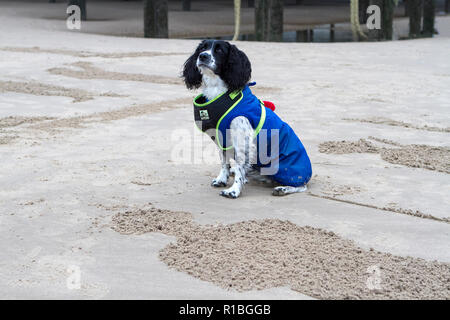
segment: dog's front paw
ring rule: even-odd
[[[221,191],[220,195],[225,197],[234,199],[238,197],[239,197],[240,193],[238,191],[234,190],[226,189],[228,190],[225,190]]]
[[[226,181],[221,180],[216,178],[217,179],[213,179],[211,183],[211,186],[216,187],[225,187],[227,185]]]

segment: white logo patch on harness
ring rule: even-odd
[[[200,119],[203,120],[207,120],[211,119],[209,117],[208,111],[206,110],[199,110]]]

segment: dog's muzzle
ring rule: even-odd
[[[211,55],[206,52],[202,52],[199,56],[198,59],[199,57],[199,62],[202,64],[209,65],[211,61]]]
[[[209,69],[213,71],[215,70],[215,65],[211,55],[210,54],[206,52],[202,52],[198,57],[197,64],[198,67],[204,67]]]

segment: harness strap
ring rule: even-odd
[[[201,94],[196,97],[193,102],[194,108],[194,117],[196,125],[202,132],[207,133],[220,149],[227,150],[233,148],[233,146],[223,147],[222,142],[228,137],[216,138],[221,136],[219,130],[221,121],[240,103],[244,96],[242,90],[231,92],[228,91],[207,102],[206,98]],[[254,137],[256,138],[265,122],[266,112],[263,102],[260,102],[261,110],[261,115],[257,126],[255,129]]]
[[[228,92],[223,93],[212,100],[206,102],[206,98],[201,94],[196,97],[193,102],[194,106],[194,117],[196,124],[201,131],[205,132],[210,129],[215,129],[223,118],[236,104],[236,103],[242,99],[243,95],[242,91],[234,92]]]

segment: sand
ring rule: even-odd
[[[4,91],[0,92],[0,227],[0,262],[0,298],[15,299],[205,299],[266,299],[418,297],[450,298],[443,281],[448,278],[450,231],[448,185],[448,173],[389,164],[378,155],[385,149],[401,150],[410,145],[449,147],[448,132],[415,129],[409,126],[342,120],[390,118],[421,127],[449,128],[448,103],[450,95],[448,80],[450,40],[440,35],[432,39],[370,43],[277,43],[235,42],[252,60],[252,80],[258,83],[253,89],[260,99],[274,101],[277,114],[296,131],[311,158],[315,175],[308,192],[275,199],[269,188],[249,182],[240,198],[233,201],[219,196],[220,190],[210,187],[210,182],[217,174],[221,164],[216,152],[213,161],[203,162],[197,154],[192,119],[192,99],[198,92],[188,92],[178,77],[188,54],[194,50],[199,40],[152,39],[100,36],[101,31],[113,33],[124,26],[123,20],[100,21],[111,11],[94,1],[90,10],[93,21],[87,21],[81,32],[64,29],[65,4],[38,3],[21,1],[2,1],[0,44],[10,49],[0,50],[1,81],[16,83],[14,89],[30,82],[84,91],[77,96],[90,99],[74,104],[76,97],[52,95],[69,93],[40,85],[22,92]],[[337,155],[319,152],[320,143],[330,140],[342,140],[363,153]],[[82,275],[79,291],[66,287],[70,267],[79,266]],[[380,267],[380,292],[370,291],[365,282],[373,277],[366,271],[375,265]],[[180,162],[172,151],[185,144],[192,162]],[[195,20],[183,32],[203,29]],[[149,202],[162,209],[160,216],[146,206]],[[450,18],[437,17],[439,30],[444,31],[443,23]],[[138,30],[142,30],[141,16],[134,16]],[[171,20],[173,28],[188,22]],[[228,24],[219,32],[228,33],[233,24]],[[109,92],[128,96],[100,96]],[[141,6],[137,1],[118,4]],[[417,281],[424,281],[417,293]],[[46,19],[51,15],[62,19]],[[305,13],[295,19],[301,21]]]
[[[310,191],[308,191],[307,195],[311,196],[334,201],[346,203],[353,205],[391,212],[408,215],[419,218],[433,220],[450,224],[450,217],[438,217],[430,214],[424,213],[418,210],[408,209],[397,207],[396,204],[390,204],[387,206],[378,206],[360,202],[356,201],[339,198],[339,196],[350,194],[354,194],[356,192],[349,192],[347,190],[352,190],[352,186],[348,186],[343,189],[348,192],[342,192],[337,191],[332,195],[326,195],[330,193],[329,190],[330,188],[326,188],[325,190],[320,190],[320,195]],[[331,189],[336,190],[337,188],[333,185]]]
[[[50,120],[54,119],[54,117],[43,116],[37,117],[12,116],[11,116],[10,117],[0,118],[0,128],[6,128],[18,126],[24,124],[32,124],[43,121]]]
[[[417,125],[401,121],[394,120],[386,118],[380,117],[376,117],[372,118],[365,119],[349,118],[344,118],[343,120],[355,122],[368,123],[376,124],[380,124],[392,126],[396,126],[414,129],[421,130],[436,132],[450,132],[450,127],[440,127],[424,125],[422,126]]]
[[[33,129],[52,130],[66,128],[81,128],[86,126],[87,124],[96,123],[108,122],[132,117],[136,117],[158,112],[184,107],[192,99],[181,98],[177,98],[156,103],[137,105],[104,112],[93,113],[88,115],[64,118],[54,120],[42,123],[38,123],[29,127]]]
[[[185,212],[176,212],[153,208],[146,210],[137,210],[116,214],[112,220],[112,229],[124,234],[140,234],[148,232],[157,232],[174,236],[178,239],[161,250],[159,258],[172,268],[205,281],[209,281],[224,288],[241,291],[258,290],[281,286],[288,286],[292,289],[319,299],[448,299],[450,295],[450,264],[432,262],[410,257],[401,257],[372,250],[365,250],[331,232],[307,226],[297,226],[291,222],[274,219],[255,220],[216,226],[202,226],[194,223],[190,214]],[[370,287],[371,278],[367,271],[373,268],[380,270],[379,284]]]
[[[336,154],[361,153],[379,153],[382,159],[390,163],[402,165],[415,168],[422,168],[446,173],[450,173],[450,148],[446,147],[437,147],[426,145],[403,145],[387,140],[377,139],[378,142],[383,142],[387,144],[400,146],[400,148],[392,148],[378,147],[369,141],[362,139],[356,142],[346,141],[330,141],[324,142],[319,145],[319,151],[323,153]]]
[[[361,192],[361,188],[358,186],[345,185],[333,184],[329,184],[321,188],[322,193],[327,194],[334,197],[339,196],[345,195],[356,194]]]
[[[16,131],[13,131],[9,128],[21,126],[26,125],[24,126],[35,124],[41,122],[55,119],[54,117],[42,116],[33,117],[15,116],[10,116],[8,117],[0,118],[0,145],[6,145],[16,140],[21,137],[18,136]]]
[[[0,130],[0,145],[4,145],[8,144],[13,141],[18,137],[7,133]]]
[[[359,153],[378,153],[378,148],[368,141],[364,139],[361,139],[355,142],[347,141],[330,141],[324,142],[319,145],[319,151],[323,153],[336,154]]]
[[[106,53],[85,51],[81,51],[60,49],[45,49],[38,47],[4,47],[0,49],[0,50],[5,51],[14,52],[37,53],[45,53],[61,55],[66,55],[75,57],[86,58],[94,57],[107,58],[112,58],[119,59],[124,58],[147,57],[151,57],[173,55],[181,55],[185,56],[188,53],[176,52],[171,52],[167,53],[161,52],[128,52],[118,53],[120,52]]]
[[[46,71],[54,75],[62,75],[67,77],[71,77],[79,79],[106,79],[111,80],[134,81],[147,82],[159,84],[176,84],[181,85],[182,81],[180,78],[163,76],[153,75],[140,74],[136,74],[117,72],[106,71],[92,65],[92,63],[79,61],[69,65],[79,68],[83,70],[76,70],[69,68],[51,68]]]
[[[91,100],[96,96],[123,97],[122,95],[115,94],[110,92],[104,93],[95,93],[80,89],[75,89],[35,82],[0,81],[0,93],[5,92],[12,92],[28,94],[34,95],[49,96],[61,96],[73,98],[73,102],[81,102]]]
[[[399,149],[385,148],[380,151],[380,154],[383,160],[395,164],[399,164],[410,167],[417,168],[422,168],[446,173],[450,173],[450,148],[442,147],[436,147],[425,145],[407,145]]]
[[[69,77],[80,79],[102,79],[109,80],[132,81],[145,82],[159,84],[181,85],[184,86],[184,83],[180,77],[171,77],[155,75],[142,74],[106,71],[98,67],[94,66],[92,62],[79,61],[70,64],[71,67],[75,67],[82,70],[75,70],[72,68],[51,68],[47,70],[50,74]],[[251,88],[253,92],[258,95],[279,93],[283,90],[279,87],[265,86],[259,85]]]

